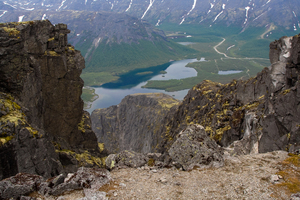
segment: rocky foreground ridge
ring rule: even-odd
[[[83,102],[80,97],[82,92],[83,82],[80,77],[81,72],[84,67],[84,60],[79,51],[75,50],[73,46],[68,44],[67,35],[70,32],[64,24],[53,25],[47,20],[42,21],[32,21],[21,23],[0,23],[0,30],[0,112],[0,179],[7,178],[20,172],[40,175],[47,178],[66,172],[75,171],[80,166],[87,166],[102,165],[100,150],[94,133],[90,128],[89,114],[83,111]]]

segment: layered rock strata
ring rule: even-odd
[[[79,51],[75,50],[73,46],[68,44],[67,35],[70,32],[64,24],[53,25],[47,20],[42,21],[33,21],[18,23],[0,23],[0,93],[0,133],[1,141],[0,150],[1,154],[0,173],[0,179],[22,172],[42,175],[48,177],[58,174],[64,169],[60,162],[61,154],[65,154],[66,150],[73,152],[75,159],[75,154],[81,154],[88,150],[88,154],[99,155],[99,150],[95,135],[86,124],[86,118],[83,112],[83,102],[80,97],[82,92],[83,82],[80,77],[81,72],[84,67],[84,60]],[[56,152],[60,152],[59,156]]]

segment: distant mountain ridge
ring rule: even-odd
[[[4,12],[8,13],[13,10],[24,10],[31,11],[35,10],[52,11],[74,10],[79,11],[109,11],[119,13],[125,13],[150,22],[157,25],[167,22],[180,24],[187,23],[201,23],[213,26],[215,24],[237,25],[242,27],[253,26],[264,26],[273,23],[278,26],[296,30],[300,28],[300,2],[296,0],[238,0],[186,0],[184,1],[176,0],[101,0],[40,0],[26,1],[28,0],[19,0],[15,1],[9,0],[0,2],[2,12],[1,16]],[[45,13],[41,13],[40,19],[46,18]]]

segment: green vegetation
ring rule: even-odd
[[[175,24],[163,24],[160,28],[164,30],[170,39],[171,38],[177,42],[193,42],[193,44],[189,44],[188,46],[198,51],[197,58],[199,59],[204,57],[208,62],[201,62],[191,63],[186,67],[192,67],[198,72],[197,76],[179,80],[154,81],[150,81],[143,87],[145,88],[162,89],[168,91],[176,91],[190,88],[204,80],[210,80],[222,83],[226,83],[233,79],[247,79],[254,76],[264,68],[270,65],[268,57],[269,53],[269,43],[273,41],[273,37],[278,32],[282,32],[282,30],[276,29],[271,31],[273,34],[266,39],[264,33],[266,32],[265,28],[250,27],[242,32],[240,27],[225,27],[220,26],[207,28],[209,27],[202,25],[195,25],[187,24],[179,26]],[[242,71],[241,73],[225,75],[219,75],[217,71],[226,71],[228,70],[238,70]],[[215,46],[220,53],[225,53],[228,57],[217,53],[214,48]],[[225,40],[221,45],[216,46],[224,40]],[[192,37],[185,37],[188,35]]]
[[[85,87],[82,89],[82,93],[81,97],[84,102],[85,102],[84,104],[84,108],[87,109],[90,107],[92,102],[99,98],[100,97],[96,94],[95,93],[95,89],[87,87]]]
[[[195,85],[199,83],[204,80],[210,80],[222,83],[226,83],[233,79],[247,79],[254,76],[264,68],[264,67],[269,65],[269,60],[250,59],[252,60],[244,59],[216,59],[205,62],[197,62],[188,64],[187,67],[193,67],[197,72],[197,76],[184,79],[176,80],[175,79],[163,81],[149,81],[143,88],[149,88],[162,89],[168,91],[175,91],[192,88]],[[217,72],[221,70],[223,71],[232,70],[240,70],[244,72],[235,74],[223,75],[219,75]]]
[[[138,75],[142,75],[153,74],[153,72],[151,71],[145,71],[147,72],[142,72],[135,74]]]
[[[180,80],[150,81],[143,87],[147,88],[160,89],[171,91],[176,91],[190,88],[202,81],[206,79],[223,83],[226,83],[233,79],[245,79],[254,76],[264,68],[270,65],[269,58],[269,43],[275,39],[279,38],[283,35],[294,35],[294,31],[282,29],[273,25],[267,29],[264,27],[249,27],[243,31],[241,27],[233,26],[215,26],[184,24],[180,25],[163,23],[159,28],[164,30],[170,41],[150,42],[152,41],[141,40],[139,44],[134,44],[116,43],[108,44],[104,41],[100,43],[97,49],[90,49],[92,42],[87,39],[83,47],[82,53],[90,55],[93,51],[93,57],[97,57],[97,59],[89,60],[89,56],[87,56],[87,66],[82,75],[85,85],[96,86],[100,86],[105,83],[117,81],[120,75],[127,73],[138,68],[146,68],[169,62],[169,60],[177,60],[189,58],[195,58],[199,59],[204,58],[208,62],[198,62],[189,64],[187,67],[192,67],[198,72],[197,76]],[[239,70],[243,72],[237,74],[223,75],[219,75],[217,71],[226,71],[228,70]],[[176,42],[194,42],[186,46],[177,44]],[[214,46],[220,52],[226,54],[228,57],[216,52]],[[141,73],[140,75],[150,74],[150,70]]]
[[[177,60],[196,57],[197,50],[175,43],[177,42],[161,40],[157,41],[140,40],[139,44],[133,43],[129,44],[125,43],[117,44],[119,43],[112,43],[106,44],[106,41],[102,41],[96,49],[92,44],[92,41],[87,40],[81,45],[76,45],[76,48],[79,49],[86,58],[86,68],[81,76],[84,81],[86,86],[99,86],[105,83],[116,81],[120,75],[139,68],[145,68],[162,64],[169,62],[171,60]]]
[[[104,84],[105,83],[116,81],[120,78],[119,77],[110,72],[90,72],[88,73],[83,73],[81,76],[82,80],[83,79],[86,86],[100,86]]]
[[[279,193],[283,190],[289,197],[292,194],[300,192],[300,155],[294,154],[289,154],[289,157],[285,160],[280,163],[280,167],[281,171],[280,170],[277,174],[283,177],[283,182],[276,184],[273,186],[274,192],[273,196],[275,197],[279,196],[278,193]]]

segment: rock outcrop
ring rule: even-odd
[[[105,144],[105,148],[111,153],[117,153],[123,150],[132,150],[138,152],[146,153],[153,152],[157,144],[161,137],[158,132],[162,121],[169,110],[175,109],[180,102],[168,95],[160,93],[150,93],[148,94],[135,94],[126,96],[119,105],[103,109],[94,110],[91,116],[92,122],[92,128],[95,132],[99,142]]]
[[[32,21],[20,23],[0,23],[0,93],[0,138],[1,142],[0,149],[1,154],[0,171],[0,179],[8,177],[20,172],[24,172],[49,177],[61,173],[64,167],[59,160],[66,160],[56,153],[67,150],[73,152],[74,159],[85,152],[90,155],[96,156],[100,155],[95,136],[86,123],[87,116],[83,111],[83,102],[80,97],[82,90],[83,82],[80,77],[81,72],[84,67],[84,60],[79,51],[75,50],[73,46],[68,44],[67,35],[70,32],[64,24],[53,25],[47,20],[42,21]]]
[[[66,192],[83,189],[85,193],[89,194],[92,193],[97,194],[98,190],[104,185],[109,183],[112,179],[110,173],[105,169],[96,169],[86,168],[82,167],[76,172],[67,176],[62,175],[46,180],[41,176],[24,173],[19,173],[14,176],[1,181],[0,182],[0,199],[19,199],[22,195],[24,199],[33,192],[38,192],[38,194],[45,197],[50,195],[55,196],[61,195]]]
[[[178,134],[176,141],[172,145],[168,152],[172,161],[173,162],[178,163],[185,170],[191,170],[195,167],[205,168],[212,167],[218,167],[223,166],[224,162],[223,157],[223,149],[213,140],[207,135],[203,127],[199,125],[190,125],[185,129]]]
[[[245,81],[240,80],[236,80],[224,85],[209,81],[204,81],[191,89],[178,109],[174,112],[169,114],[163,122],[164,126],[161,131],[164,140],[159,146],[158,151],[163,152],[170,148],[174,142],[177,134],[191,124],[199,124],[205,127],[207,134],[222,146],[228,146],[232,148],[234,153],[242,154],[270,152],[276,150],[282,150],[293,151],[300,148],[300,109],[299,105],[300,101],[300,84],[299,80],[300,50],[300,44],[299,35],[292,37],[282,37],[281,39],[270,44],[270,60],[272,65],[268,68],[266,68],[255,77]]]

